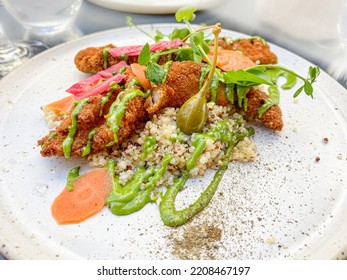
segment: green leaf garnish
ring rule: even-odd
[[[258,109],[258,117],[261,118],[264,112],[265,112],[271,107],[275,105],[279,105],[280,101],[280,93],[276,85],[275,85],[268,87],[268,91],[269,97],[264,100],[264,104]]]
[[[223,74],[223,78],[225,83],[230,84],[228,83],[236,84],[242,86],[251,86],[263,84],[270,85],[273,83],[268,80],[259,75],[253,74],[256,71],[251,71],[249,72],[245,70],[238,70],[236,71],[228,71]]]
[[[156,35],[154,36],[154,40],[157,42],[165,38],[165,36],[160,30],[156,30]]]
[[[147,65],[150,61],[150,48],[148,43],[146,43],[142,49],[139,55],[138,59],[138,63],[141,65]]]
[[[210,51],[210,49],[204,39],[204,34],[202,31],[193,33],[190,39],[190,44],[193,52],[198,55],[203,56],[203,54],[201,51],[201,47],[205,54],[208,54]]]
[[[193,6],[187,5],[189,6],[185,6],[177,10],[176,14],[175,12],[175,17],[177,22],[186,21],[192,21],[195,19],[195,15],[194,12],[195,12],[197,8]]]
[[[166,76],[166,72],[165,71],[161,66],[156,63],[150,62],[147,67],[146,70],[146,75],[149,80],[153,83],[162,83]]]
[[[172,33],[168,35],[168,37],[170,40],[179,39],[183,40],[185,38],[190,34],[190,31],[186,28],[182,28],[180,29],[176,27],[172,32]]]
[[[296,84],[296,80],[298,79],[302,80],[304,84],[297,89],[294,94],[296,98],[303,90],[306,95],[313,97],[313,87],[312,85],[316,80],[320,72],[319,66],[311,66],[309,69],[309,74],[307,79],[298,74],[290,70],[278,65],[258,65],[246,69],[235,71],[229,71],[224,73],[223,77],[226,84],[235,84],[238,86],[255,86],[263,84],[269,85],[269,97],[264,100],[264,104],[258,111],[260,117],[269,108],[273,105],[278,105],[279,101],[279,91],[277,87],[277,79],[282,76],[287,80],[282,86],[283,89],[290,89]],[[245,97],[238,107],[245,106],[246,99]]]
[[[182,48],[179,52],[177,56],[176,57],[176,61],[186,61],[191,60],[189,61],[194,61],[194,56],[193,52],[191,48]]]

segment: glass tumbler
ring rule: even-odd
[[[38,40],[52,46],[77,38],[82,34],[75,28],[73,24],[82,4],[82,0],[1,0],[6,10],[13,15],[15,19],[23,25],[26,29],[24,40]]]

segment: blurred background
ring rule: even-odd
[[[296,0],[287,1],[275,0],[204,0],[186,1],[181,1],[200,5],[204,9],[197,13],[195,23],[201,23],[212,24],[218,21],[222,23],[223,28],[229,29],[251,35],[255,35],[263,37],[267,40],[291,51],[318,65],[346,87],[347,83],[347,56],[346,52],[347,28],[347,15],[346,11],[347,5],[345,0],[308,0],[304,1]],[[159,13],[165,13],[165,7],[158,10],[154,7],[136,9],[137,2],[144,6],[145,0],[84,0],[74,24],[80,34],[85,35],[104,30],[125,26],[127,16],[131,16],[136,24],[165,23],[176,22],[173,14],[155,14]],[[23,26],[0,5],[0,17],[5,33],[13,40],[22,39],[25,33]],[[158,2],[165,6],[165,0],[158,1]],[[176,1],[168,0],[167,4],[171,3]],[[146,12],[144,15],[138,12]],[[106,9],[104,6],[112,7]]]

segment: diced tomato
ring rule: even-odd
[[[140,53],[143,47],[143,45],[132,45],[134,46],[130,46],[118,47],[110,49],[109,52],[112,56],[117,57],[121,55],[132,56],[138,56]],[[163,51],[169,49],[173,49],[178,48],[183,45],[184,45],[184,42],[180,39],[176,39],[172,41],[160,41],[156,43],[150,45],[150,51],[152,52],[159,51]]]

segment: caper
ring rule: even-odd
[[[203,86],[198,93],[194,95],[186,101],[180,109],[177,115],[176,123],[178,128],[184,133],[189,135],[193,133],[197,133],[202,131],[204,127],[207,120],[208,114],[207,104],[206,97],[206,93],[211,84],[213,76],[215,71],[217,59],[218,45],[218,36],[221,30],[219,22],[213,27],[214,41],[214,45],[215,47],[213,61],[208,77]]]
[[[183,133],[189,135],[195,132],[201,132],[205,125],[208,116],[208,112],[206,98],[205,94],[198,94],[200,93],[194,95],[185,102],[178,112],[176,121],[177,125]]]

